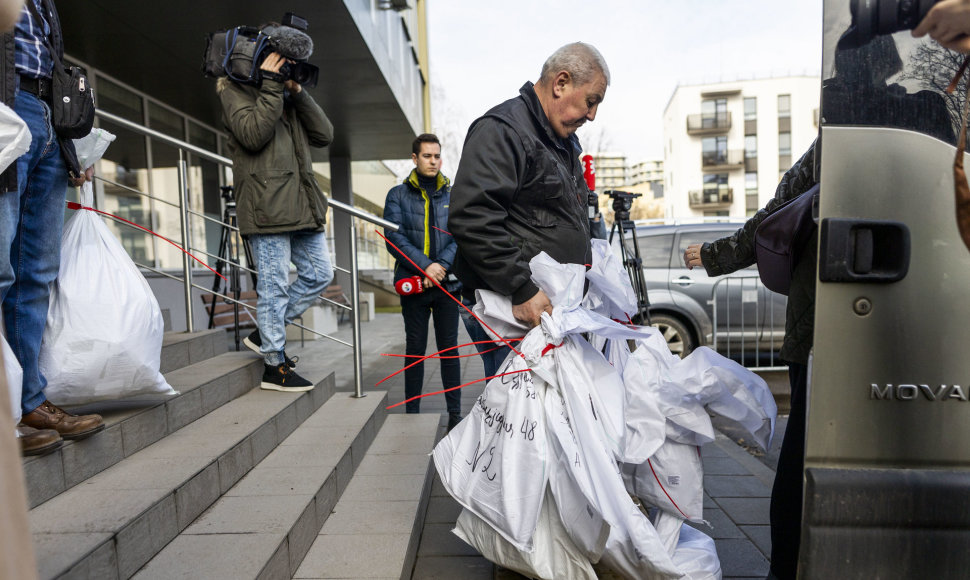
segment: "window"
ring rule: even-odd
[[[786,132],[784,133],[779,133],[778,145],[779,149],[779,156],[791,156],[791,133]]]
[[[754,135],[749,135],[745,137],[744,145],[745,157],[747,159],[757,158],[757,152],[757,137]]]
[[[778,118],[789,118],[791,115],[791,99],[790,95],[778,95]]]
[[[639,237],[638,242],[640,249],[643,268],[667,268],[670,264],[673,239],[673,234],[664,234],[666,235],[644,236]]]
[[[749,121],[756,120],[757,116],[757,99],[754,97],[748,97],[743,99],[744,107],[744,120]]]
[[[749,172],[745,174],[745,190],[747,194],[757,194],[758,186],[757,173],[753,172]]]
[[[713,128],[726,125],[727,121],[727,99],[708,99],[702,101],[701,112],[702,110],[702,128]]]
[[[719,136],[717,137],[710,137],[702,139],[702,155],[703,165],[719,165],[727,162],[727,136]]]

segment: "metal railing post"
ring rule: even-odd
[[[180,222],[182,247],[189,248],[188,205],[187,164],[182,150],[180,149],[178,170]],[[183,252],[182,256],[183,266],[185,301],[186,323],[186,332],[190,333],[194,332],[192,300],[192,268],[191,259],[187,252]]]
[[[351,287],[353,346],[354,375],[355,387],[355,398],[360,398],[366,396],[362,388],[362,366],[360,314],[357,244],[356,225],[356,219],[351,215],[350,222]]]

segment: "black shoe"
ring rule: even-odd
[[[261,347],[261,337],[258,329],[255,330],[243,339],[243,344],[248,348],[258,354],[262,354],[260,349]],[[284,357],[287,364],[291,369],[295,367],[299,359],[298,357],[291,358],[286,356],[284,351]]]
[[[266,390],[271,390],[285,392],[304,392],[314,389],[314,384],[299,375],[285,364],[274,366],[264,364],[264,372],[260,388]]]
[[[462,419],[462,416],[458,413],[450,413],[447,430],[449,433],[453,428],[457,426]]]

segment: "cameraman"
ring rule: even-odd
[[[325,147],[332,141],[333,127],[321,108],[298,83],[285,77],[285,64],[307,59],[312,52],[312,41],[305,31],[293,27],[272,23],[261,28],[263,33],[271,37],[274,52],[268,54],[259,66],[261,81],[255,86],[220,78],[216,88],[223,108],[223,122],[231,136],[229,143],[238,207],[238,226],[251,244],[258,272],[257,329],[245,339],[246,346],[262,354],[265,366],[260,388],[281,391],[309,391],[314,385],[293,371],[294,362],[285,355],[285,326],[303,313],[329,284],[333,277],[325,231],[327,201],[312,173],[310,147]],[[296,266],[297,278],[293,283],[288,282],[290,261]]]
[[[912,32],[913,37],[921,37],[928,34],[943,47],[965,53],[970,53],[970,9],[970,0],[942,0],[932,7],[920,23]]]

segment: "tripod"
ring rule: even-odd
[[[214,270],[222,276],[225,267],[228,263],[228,293],[232,298],[234,336],[236,352],[240,350],[239,313],[241,288],[240,283],[240,274],[238,258],[238,239],[234,235],[234,229],[237,225],[237,205],[233,195],[233,186],[221,186],[220,188],[225,207],[222,220],[223,224],[216,263]],[[212,306],[209,312],[209,330],[215,327],[214,321],[218,297],[223,281],[221,276],[215,276],[212,289],[213,295]],[[241,240],[247,263],[250,267],[254,262],[251,248],[246,240]],[[256,287],[257,278],[255,273],[251,273],[252,288]]]
[[[614,190],[604,192],[613,199],[614,221],[608,240],[612,245],[614,234],[619,234],[619,244],[622,262],[627,271],[629,278],[637,299],[637,311],[633,318],[635,324],[650,325],[649,306],[646,284],[642,269],[642,260],[634,223],[630,218],[630,211],[633,200],[642,195]],[[632,234],[632,251],[628,244],[627,234]]]

